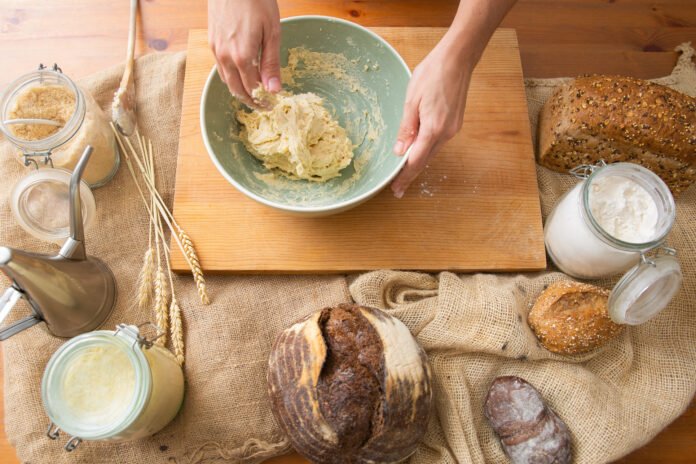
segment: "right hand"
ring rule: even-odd
[[[251,92],[261,83],[268,92],[276,92],[281,89],[279,51],[280,35],[279,9],[275,0],[208,0],[208,11],[209,42],[216,59],[218,72],[232,94],[248,105],[255,106]]]

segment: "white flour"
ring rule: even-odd
[[[657,205],[648,192],[636,182],[627,178],[618,176],[606,176],[598,179],[592,184],[589,199],[591,213],[597,222],[606,232],[622,241],[632,243],[644,243],[652,240],[655,236],[658,217]]]

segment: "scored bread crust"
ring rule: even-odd
[[[391,463],[401,461],[413,453],[425,432],[432,406],[431,372],[425,353],[402,322],[376,309],[354,305],[340,305],[335,308],[326,308],[311,315],[282,332],[275,341],[269,358],[268,387],[274,416],[297,452],[316,463],[355,463],[360,462]],[[362,343],[360,366],[352,366],[363,375],[342,375],[350,366],[341,367],[338,375],[332,369],[332,365],[339,362],[329,348],[332,344],[327,342],[327,322],[333,310],[352,314],[354,326],[346,322],[345,327],[362,327],[356,346]],[[365,430],[351,430],[349,423],[354,415],[357,422],[363,419],[366,411],[356,411],[350,389],[350,379],[355,378],[355,394],[368,398],[363,392],[373,379],[363,376],[366,367],[377,380],[377,402],[362,406],[370,409],[369,433],[358,442],[337,432],[363,434]],[[375,334],[381,347],[364,346],[364,341],[371,338]],[[377,362],[361,357],[366,352],[380,354]],[[346,331],[335,336],[352,337],[354,333]],[[345,321],[339,321],[333,328],[340,328]]]
[[[560,281],[552,284],[540,294],[528,316],[528,324],[544,347],[553,352],[561,354],[581,354],[597,348],[618,335],[624,326],[614,323],[608,316],[607,302],[610,292],[605,289],[588,284],[569,281]]]
[[[662,178],[675,195],[691,186],[696,177],[696,99],[664,86],[635,78],[614,76],[586,76],[577,78],[559,87],[542,108],[539,120],[539,130],[538,163],[555,171],[566,172],[579,165],[593,164],[601,159],[608,163],[619,162],[631,162],[643,165]]]

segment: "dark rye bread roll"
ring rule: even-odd
[[[696,178],[696,99],[664,86],[635,78],[611,76],[590,76],[577,78],[559,87],[542,108],[539,121],[538,163],[558,172],[567,172],[574,167],[585,164],[593,164],[602,159],[609,163],[622,161],[640,164],[659,175],[676,195],[688,188]]]
[[[426,356],[409,331],[400,321],[376,309],[346,304],[320,310],[281,333],[275,342],[269,359],[268,386],[274,415],[297,452],[316,463],[391,463],[403,460],[414,452],[426,429],[432,405],[431,375]]]
[[[500,439],[503,449],[514,464],[565,464],[571,462],[571,437],[567,426],[553,410],[547,406],[540,393],[530,384],[521,378],[513,376],[497,377],[490,386],[484,405],[484,413],[490,424]]]

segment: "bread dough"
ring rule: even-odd
[[[248,112],[242,109],[237,111],[236,118],[242,125],[239,136],[249,152],[264,163],[268,169],[275,169],[292,178],[320,182],[324,182],[340,175],[340,171],[349,165],[353,157],[353,145],[346,132],[331,115],[323,105],[323,100],[314,93],[291,94],[285,91],[272,95],[260,88],[253,91],[254,101],[267,103],[266,108],[261,108]]]

